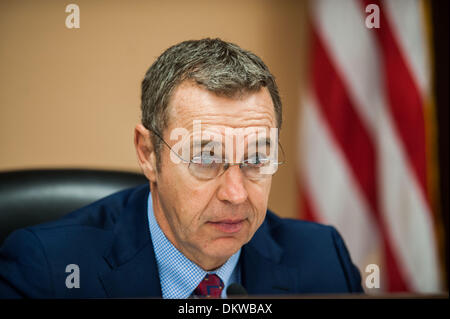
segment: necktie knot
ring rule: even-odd
[[[207,274],[194,291],[194,296],[205,298],[220,298],[222,291],[224,287],[224,284],[220,277],[215,274]]]

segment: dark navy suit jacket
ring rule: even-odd
[[[30,297],[35,298],[96,298],[119,297],[161,297],[161,289],[154,251],[149,231],[147,215],[147,201],[149,194],[149,185],[144,185],[114,194],[76,211],[56,221],[15,231],[5,241],[0,251],[0,298]],[[248,244],[242,247],[240,263],[242,283],[250,295],[306,294],[362,292],[361,279],[358,269],[353,265],[342,238],[333,227],[303,221],[283,219],[268,211],[265,221]],[[66,266],[75,263],[79,268],[80,288],[66,288]]]

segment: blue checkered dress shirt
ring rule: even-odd
[[[238,263],[241,250],[230,257],[226,263],[214,271],[209,272],[205,271],[181,253],[166,237],[156,221],[153,210],[151,193],[149,194],[148,203],[148,216],[149,226],[157,263],[163,298],[186,298],[190,297],[195,289],[203,279],[207,273],[218,275],[224,283],[225,288],[222,292],[222,298],[226,298],[226,288],[232,283],[240,283],[240,268]]]

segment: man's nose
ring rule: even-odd
[[[223,201],[226,201],[232,204],[240,204],[246,201],[248,196],[247,190],[244,185],[245,178],[239,166],[240,165],[233,165],[227,169],[221,177],[222,181],[218,191],[218,198]]]

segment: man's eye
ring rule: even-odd
[[[269,161],[269,159],[263,155],[257,154],[254,155],[249,157],[246,162],[251,165],[261,166],[267,164]]]
[[[217,157],[209,155],[198,155],[200,156],[195,156],[192,160],[193,163],[197,164],[206,165],[210,165],[218,163],[222,162],[221,161],[221,159]]]

